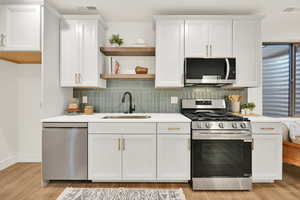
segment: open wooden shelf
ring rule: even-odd
[[[141,79],[148,80],[155,79],[155,75],[153,74],[102,74],[101,73],[100,78],[105,79]]]
[[[248,88],[249,87],[241,86],[227,86],[223,87],[223,89],[228,90],[242,89]]]
[[[19,64],[41,64],[42,62],[42,53],[39,51],[33,52],[17,51],[19,52],[11,51],[7,51],[1,52],[0,50],[0,59]]]
[[[155,47],[101,47],[100,50],[104,55],[109,56],[155,56]]]

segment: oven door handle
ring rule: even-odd
[[[228,80],[230,71],[230,63],[228,58],[225,58],[226,66],[226,73],[225,80]]]
[[[246,130],[192,130],[193,134],[197,134],[208,135],[212,134],[229,135],[233,135],[240,134],[247,135],[251,135],[251,132]]]
[[[252,142],[252,138],[251,134],[193,134],[192,136],[192,140],[241,140],[245,142]]]

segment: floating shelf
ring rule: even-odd
[[[100,50],[104,55],[109,56],[155,56],[155,47],[101,47]]]
[[[33,52],[17,51],[19,52],[9,51],[2,51],[4,52],[0,52],[0,59],[4,60],[18,64],[41,64],[42,60],[42,53],[39,51]]]
[[[228,90],[240,89],[244,89],[249,87],[241,86],[225,86],[227,87],[223,87],[223,89]]]
[[[153,74],[102,74],[101,73],[100,78],[105,79],[141,79],[148,80],[155,79],[155,75]]]

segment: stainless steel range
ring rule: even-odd
[[[192,120],[192,158],[192,175],[191,173],[193,190],[252,190],[252,161],[252,141],[250,121],[246,118],[236,116],[226,112],[226,105],[224,99],[182,99],[182,114],[183,114]]]

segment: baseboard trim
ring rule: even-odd
[[[18,160],[16,161],[21,162],[41,162],[41,157],[40,155],[28,154],[19,153],[18,156]]]
[[[0,170],[6,169],[8,167],[16,163],[17,163],[17,157],[16,155],[12,155],[12,156],[5,158],[7,159],[0,160]]]

